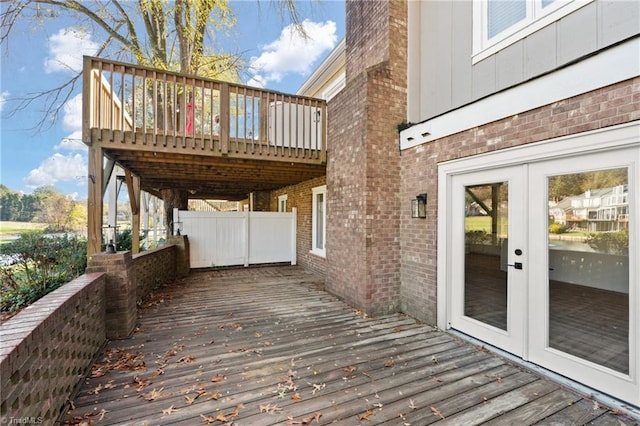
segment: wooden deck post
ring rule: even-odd
[[[129,196],[132,215],[132,254],[138,254],[140,245],[140,178],[132,174],[129,170],[125,170],[125,179]]]
[[[89,146],[88,159],[88,199],[87,203],[88,211],[88,223],[87,236],[88,240],[87,255],[89,256],[101,252],[103,213],[103,172],[102,168],[103,158],[103,151],[100,144],[93,143]]]

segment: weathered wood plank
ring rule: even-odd
[[[475,424],[488,421],[499,424],[575,420],[605,422],[622,418],[601,409],[593,410],[590,402],[474,346],[401,314],[369,319],[322,290],[321,279],[296,267],[279,267],[218,270],[195,273],[161,291],[142,309],[138,328],[131,339],[110,342],[94,368],[95,377],[87,377],[65,420],[71,423],[100,420],[99,425],[166,425],[223,424],[222,418],[239,425],[285,425],[319,416],[317,424],[358,425],[362,424],[425,425],[437,422],[453,424]]]

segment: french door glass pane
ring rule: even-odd
[[[632,216],[629,211],[627,169],[612,169],[603,171],[562,175],[549,177],[547,182],[549,212],[548,253],[549,272],[548,277],[549,316],[548,345],[553,348],[623,373],[629,373],[629,220]]]
[[[464,315],[501,329],[507,330],[507,281],[506,260],[508,236],[508,184],[504,182],[465,186],[465,264]]]

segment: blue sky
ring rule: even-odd
[[[89,34],[78,35],[76,21],[59,17],[38,26],[25,19],[18,21],[7,42],[0,47],[0,182],[14,191],[30,193],[36,188],[45,185],[53,185],[61,192],[77,199],[85,199],[87,190],[86,178],[87,170],[86,147],[79,140],[81,122],[79,88],[74,92],[79,94],[66,103],[54,126],[38,132],[32,129],[43,117],[43,101],[35,102],[24,110],[9,116],[15,105],[14,99],[54,87],[66,81],[74,74],[69,70],[80,69],[82,54],[94,55],[100,40]],[[272,1],[232,0],[231,4],[238,21],[233,34],[226,38],[218,38],[226,51],[240,54],[251,67],[245,74],[246,83],[293,94],[345,34],[345,1],[327,0],[298,1],[297,6],[309,37],[305,42],[291,35]]]

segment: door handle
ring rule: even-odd
[[[510,266],[515,268],[513,269],[522,270],[523,268],[523,264],[520,262],[514,262],[514,264],[507,264],[507,266]]]

